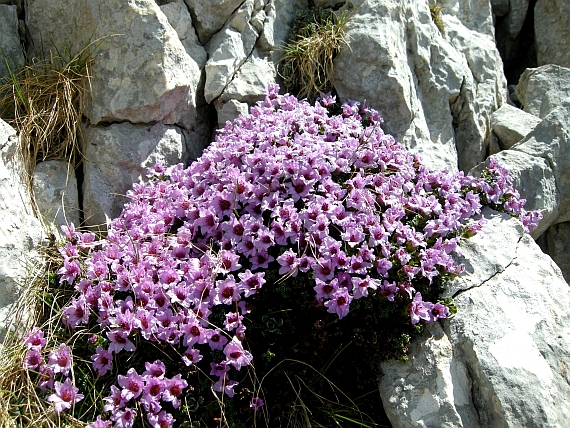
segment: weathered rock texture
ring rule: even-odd
[[[75,53],[87,46],[90,40],[104,40],[95,53],[96,62],[92,71],[91,92],[92,98],[85,114],[93,125],[102,122],[129,121],[135,123],[144,123],[160,121],[166,124],[179,124],[189,129],[193,129],[196,113],[196,96],[201,73],[198,63],[204,59],[198,48],[187,51],[163,12],[153,0],[111,0],[104,2],[92,2],[85,0],[68,0],[53,2],[46,0],[27,0],[26,20],[37,50],[43,41],[50,40],[58,49],[66,45]],[[193,41],[186,39],[187,44]]]
[[[128,123],[112,124],[108,127],[88,127],[84,132],[87,145],[86,152],[86,162],[83,193],[84,197],[85,224],[92,226],[99,226],[103,228],[108,221],[118,216],[127,200],[126,192],[146,174],[146,170],[159,161],[164,165],[171,165],[187,161],[185,140],[181,129],[174,126],[168,126],[161,124],[151,125],[135,125]]]
[[[450,0],[437,3],[443,8],[444,34],[442,35],[433,22],[426,2],[418,0],[395,2],[384,0],[354,0],[354,15],[347,25],[347,35],[353,42],[350,49],[342,50],[335,63],[334,85],[343,99],[367,100],[368,104],[379,110],[385,119],[384,129],[406,144],[410,148],[420,153],[431,168],[469,169],[485,158],[489,135],[488,121],[491,113],[505,102],[507,94],[500,57],[494,42],[490,5],[487,0],[464,2]]]
[[[3,340],[5,333],[11,322],[10,314],[13,306],[26,279],[41,263],[38,248],[42,241],[43,237],[41,224],[35,217],[31,208],[31,201],[27,185],[24,177],[26,173],[20,158],[18,148],[19,142],[15,130],[0,119],[0,262],[0,340]]]
[[[412,340],[411,361],[407,364],[395,361],[383,363],[380,390],[385,409],[394,427],[482,427],[564,427],[570,419],[570,377],[567,369],[570,364],[570,290],[557,266],[545,255],[528,235],[524,235],[522,226],[517,220],[487,209],[485,216],[489,221],[486,228],[491,233],[479,235],[462,244],[466,272],[448,287],[447,294],[454,296],[458,312],[453,318],[429,327],[426,335]]]
[[[67,225],[72,223],[76,226],[80,226],[80,214],[78,198],[78,187],[75,172],[72,166],[67,161],[46,161],[40,163],[35,166],[33,179],[33,187],[34,199],[37,207],[43,218],[44,224],[54,234],[59,233],[61,225]]]
[[[570,283],[570,222],[563,222],[550,227],[537,241],[540,245],[543,251],[550,256],[559,267],[567,283]]]
[[[537,48],[537,59],[538,65],[555,64],[566,67],[570,67],[570,2],[563,0],[538,0],[534,10],[535,32],[535,36]]]
[[[23,52],[20,45],[20,40],[18,34],[18,26],[17,7],[14,5],[0,4],[0,79],[8,76],[8,70],[5,65],[4,60],[8,62],[9,67],[13,70],[24,63],[24,59]]]
[[[547,65],[537,68],[527,69],[521,76],[518,84],[516,88],[516,94],[525,111],[538,117],[543,118],[559,105],[564,100],[570,97],[570,69],[554,65]]]
[[[567,173],[570,167],[570,100],[567,100],[542,120],[524,139],[507,150],[501,152],[493,156],[496,160],[507,168],[513,178],[514,186],[527,201],[525,208],[529,210],[542,209],[544,216],[537,229],[532,232],[532,236],[536,238],[546,231],[550,225],[562,222],[570,221],[570,178]],[[486,162],[476,167],[471,173],[477,173],[490,161]]]
[[[523,139],[541,120],[535,116],[525,112],[508,104],[505,104],[492,114],[490,123],[492,130],[498,138],[499,144],[502,150],[511,148],[513,145]]]

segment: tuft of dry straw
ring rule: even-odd
[[[331,80],[334,72],[333,60],[344,45],[350,47],[344,29],[350,15],[345,11],[339,14],[329,11],[318,10],[311,15],[313,19],[294,32],[294,36],[288,44],[282,48],[283,54],[282,61],[282,71],[281,75],[288,90],[297,94],[298,98],[307,98],[312,101],[322,92],[329,92],[332,88]]]

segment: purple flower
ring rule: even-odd
[[[71,348],[64,344],[60,344],[59,349],[50,352],[48,358],[48,363],[55,373],[61,373],[66,376],[68,375],[71,368],[72,361]]]
[[[44,363],[43,359],[40,352],[37,348],[29,348],[27,352],[24,364],[24,368],[31,370],[37,369],[41,365]]]
[[[46,343],[46,339],[44,337],[44,332],[36,327],[29,333],[24,337],[24,342],[28,348],[35,348],[40,350],[44,347]]]
[[[123,410],[119,410],[111,416],[112,419],[115,423],[114,428],[132,428],[136,417],[136,413],[133,409],[129,408],[124,408]]]
[[[261,407],[264,405],[264,401],[261,398],[257,397],[253,397],[250,402],[250,407],[255,411],[256,411]]]
[[[85,397],[81,394],[78,394],[78,388],[74,387],[70,379],[68,377],[63,383],[55,381],[55,393],[51,395],[47,398],[47,401],[54,403],[55,411],[58,414],[67,409],[70,409],[73,404],[81,400]]]
[[[348,292],[347,288],[340,288],[334,292],[331,299],[324,303],[324,306],[328,308],[328,312],[332,313],[336,313],[340,319],[344,317],[348,314],[349,310],[350,303],[353,298]]]
[[[136,398],[141,395],[143,388],[143,377],[140,375],[138,375],[134,368],[130,368],[128,371],[126,376],[119,375],[117,379],[118,379],[118,385],[122,387],[121,395],[125,401],[129,401],[134,398]]]
[[[106,421],[102,420],[100,415],[98,415],[96,421],[87,426],[86,428],[110,428],[111,426],[111,421]]]
[[[174,408],[178,408],[180,405],[179,398],[183,391],[188,385],[186,381],[182,379],[180,374],[178,374],[169,380],[165,380],[165,388],[163,392],[163,401],[171,402]]]
[[[408,306],[408,311],[410,314],[412,324],[418,324],[422,320],[429,321],[431,317],[431,303],[422,301],[422,297],[420,292],[417,292],[414,296],[413,300]]]
[[[236,369],[240,370],[242,366],[246,366],[250,364],[252,360],[252,355],[247,351],[243,347],[241,343],[237,338],[238,337],[233,337],[231,341],[226,345],[223,351],[226,356],[226,360],[228,364],[232,364]]]
[[[99,377],[104,375],[111,369],[113,357],[111,352],[101,347],[102,346],[97,346],[95,354],[90,357],[93,362],[93,367]]]

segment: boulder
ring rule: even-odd
[[[510,4],[509,0],[491,0],[491,5],[493,14],[498,17],[501,17],[505,15],[509,12],[510,8]]]
[[[83,191],[83,206],[86,225],[103,228],[113,218],[118,217],[127,201],[126,192],[146,174],[146,170],[159,160],[164,166],[188,162],[184,135],[180,128],[159,123],[154,125],[136,125],[128,123],[121,123],[103,127],[88,127],[83,131],[86,142],[86,155]]]
[[[205,66],[206,78],[204,93],[206,102],[210,103],[220,95],[243,63],[244,63],[251,53],[259,35],[258,31],[250,22],[254,13],[254,0],[246,0],[229,18],[223,28],[210,39],[206,46],[209,59]]]
[[[526,69],[520,77],[516,90],[516,94],[525,112],[532,114],[540,118],[544,118],[564,100],[570,97],[570,69],[552,64],[536,68]]]
[[[20,42],[18,30],[18,22],[17,7],[14,5],[0,4],[0,80],[8,76],[8,72],[4,60],[8,62],[10,69],[14,70],[19,66],[24,65],[24,57]]]
[[[218,128],[223,128],[227,121],[232,121],[241,115],[245,115],[249,112],[249,108],[248,104],[240,102],[234,99],[230,99],[230,100],[226,102],[216,101],[216,105],[218,120]]]
[[[496,34],[497,46],[502,57],[505,62],[509,62],[514,60],[518,53],[518,49],[516,49],[517,42],[522,28],[526,18],[529,5],[529,0],[511,0],[508,2],[508,11],[496,24]],[[495,6],[492,10],[495,11]]]
[[[80,213],[78,197],[78,186],[75,172],[72,166],[66,161],[51,160],[38,163],[35,167],[33,178],[33,185],[34,199],[39,212],[43,218],[44,224],[51,232],[57,236],[60,231],[60,226],[72,223],[76,226],[80,226]]]
[[[527,201],[524,209],[533,210],[539,209],[543,210],[543,217],[537,229],[532,232],[532,237],[537,238],[553,224],[570,221],[570,179],[567,172],[570,167],[570,100],[567,100],[547,116],[522,140],[509,149],[492,156],[509,170],[514,182],[514,186]],[[489,163],[490,158],[475,168],[469,172],[476,175]]]
[[[361,0],[352,2],[354,6],[353,14],[346,27],[347,37],[353,42],[350,49],[342,49],[335,62],[334,86],[342,99],[366,100],[371,107],[378,109],[385,119],[383,128],[411,149],[420,153],[429,167],[467,170],[484,159],[487,149],[489,116],[506,100],[507,92],[500,57],[494,42],[494,32],[489,1],[480,0],[467,2],[449,0],[437,3],[442,7],[442,18],[445,25],[442,35],[433,22],[427,2],[419,0],[396,2],[384,0]]]
[[[179,124],[188,129],[193,129],[196,113],[196,94],[201,72],[198,64],[203,58],[192,58],[180,40],[177,33],[154,0],[93,2],[86,0],[65,0],[54,2],[47,0],[27,0],[26,20],[37,51],[47,39],[61,50],[62,46],[67,46],[74,55],[93,41],[100,44],[94,54],[96,61],[92,69],[91,90],[91,100],[85,113],[92,125],[102,122],[129,121],[133,123],[143,123],[161,121],[166,124]],[[44,49],[53,47],[43,45]]]
[[[34,215],[26,177],[26,172],[19,154],[19,141],[16,135],[16,131],[0,119],[0,273],[0,342],[4,339],[6,331],[19,326],[11,325],[13,311],[20,292],[28,279],[42,266],[42,259],[40,255],[40,247],[44,238],[41,224]]]
[[[219,31],[224,25],[228,19],[244,1],[242,0],[184,0],[192,12],[194,19],[194,24],[200,40],[203,44],[207,43],[210,39],[212,35]]]
[[[564,222],[551,226],[537,241],[544,252],[550,256],[560,269],[567,283],[570,283],[570,222]]]
[[[563,0],[538,0],[534,9],[534,20],[535,36],[537,51],[537,61],[538,65],[555,64],[566,67],[570,67],[570,2]]]
[[[260,34],[250,55],[232,78],[215,102],[218,114],[224,116],[224,121],[219,120],[219,123],[225,123],[227,110],[221,113],[220,108],[230,100],[251,105],[264,98],[264,91],[268,85],[274,83],[279,80],[278,73],[279,61],[282,56],[282,49],[288,38],[297,11],[307,9],[308,5],[306,0],[278,0],[268,2],[264,9],[252,16],[251,24]]]
[[[570,364],[570,290],[557,266],[523,230],[522,224],[510,216],[485,209],[483,214],[488,221],[485,232],[461,243],[466,272],[448,285],[446,295],[452,296],[459,312],[451,318],[428,326],[423,336],[412,339],[409,362],[389,361],[381,364],[380,394],[393,427],[441,427],[456,428],[566,426],[570,416],[570,379],[567,368]]]
[[[502,150],[511,148],[514,144],[523,139],[541,120],[535,116],[507,104],[505,104],[491,115],[491,129],[498,138]]]

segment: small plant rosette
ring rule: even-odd
[[[506,170],[492,160],[480,178],[444,171],[429,172],[418,155],[412,154],[382,130],[379,112],[357,102],[346,102],[337,116],[328,113],[337,100],[325,94],[313,105],[289,95],[278,95],[279,86],[273,85],[266,90],[266,98],[251,109],[251,113],[226,124],[200,158],[185,169],[182,165],[167,167],[158,164],[149,171],[148,182],[134,185],[122,214],[110,223],[107,236],[97,241],[94,234],[76,231],[72,225],[64,229],[66,242],[59,250],[64,262],[58,273],[62,285],[73,286],[77,294],[62,311],[62,322],[71,329],[90,327],[97,349],[91,357],[93,373],[98,376],[116,375],[116,382],[102,405],[103,415],[90,427],[130,427],[141,411],[151,426],[170,426],[175,420],[168,409],[179,409],[183,394],[192,388],[179,373],[168,373],[162,360],[146,361],[144,371],[132,368],[123,374],[113,365],[118,356],[154,346],[172,350],[183,366],[190,368],[205,357],[217,356],[211,363],[212,390],[231,398],[237,385],[235,374],[252,363],[253,357],[244,347],[249,297],[277,285],[268,280],[270,270],[284,279],[304,275],[310,279],[315,309],[346,317],[355,301],[373,296],[402,306],[409,323],[417,326],[450,316],[450,301],[424,301],[433,283],[460,274],[464,268],[457,261],[460,240],[475,235],[484,226],[483,219],[475,219],[485,204],[519,218],[527,231],[536,226],[542,214],[527,211]],[[50,352],[48,362],[42,360],[43,335],[37,330],[27,336],[26,368],[40,372],[40,384],[60,413],[84,397],[69,381],[54,382],[54,376],[68,376],[72,357],[67,344]],[[264,404],[262,398],[252,397],[249,406],[256,411]]]

